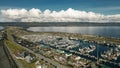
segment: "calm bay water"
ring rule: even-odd
[[[0,26],[0,30],[4,29],[4,27]]]
[[[85,27],[30,27],[26,30],[37,32],[60,32],[75,33],[85,34],[98,35],[102,36],[113,37],[120,38],[120,27],[116,26],[98,26],[100,27],[95,26],[97,27],[93,26],[95,27],[89,26],[91,27],[87,26],[89,27],[85,26],[87,27],[83,26]],[[99,57],[102,57],[100,56],[102,52],[103,53],[105,51],[109,50],[109,47],[105,46],[101,46],[97,47],[97,44],[93,44],[98,48],[94,50],[91,54],[92,55],[97,56],[97,49],[99,51],[99,55],[98,53]],[[117,61],[115,61],[119,63],[120,61],[120,56],[119,56]],[[90,45],[90,43],[86,43],[83,45]],[[5,28],[0,26],[0,30],[3,29]],[[80,49],[78,48],[74,49],[76,50]]]
[[[38,32],[61,32],[74,33],[86,34],[99,35],[103,36],[112,37],[120,38],[120,27],[116,26],[98,26],[100,27],[95,26],[97,27],[93,26],[95,27],[89,26],[91,27],[87,26],[89,27],[85,26],[87,27],[29,27],[27,30]],[[1,26],[0,25],[0,30],[5,28]]]
[[[109,26],[105,26],[107,27],[104,26],[100,27],[31,27],[26,30],[37,32],[60,32],[75,33],[85,34],[98,35],[102,36],[113,37],[120,38],[120,27],[117,27],[113,26],[115,27],[111,26],[113,27]],[[110,49],[111,48],[107,46],[103,46],[96,44],[92,44],[94,45],[98,48],[96,49],[91,53],[89,54],[96,56],[97,58],[97,50],[98,52],[99,57],[101,57],[101,54],[106,51]],[[117,60],[114,62],[118,62],[119,64],[120,60],[120,55]],[[90,43],[86,43],[83,45],[90,45]],[[76,49],[72,49],[74,50],[78,50],[80,48],[74,48]]]
[[[105,26],[95,27],[89,26],[91,27],[87,26],[89,27],[85,26],[87,27],[31,27],[26,30],[28,30],[38,32],[63,32],[74,33],[87,34],[98,35],[102,36],[113,37],[120,38],[120,27],[116,26]]]

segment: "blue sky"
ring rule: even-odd
[[[91,11],[97,13],[99,13],[107,15],[110,14],[108,15],[113,14],[120,14],[120,0],[1,0],[0,5],[0,9],[16,8],[24,8],[26,9],[37,8],[43,11],[47,9],[58,11],[63,10],[67,10],[65,9],[72,8],[78,10],[87,11]]]

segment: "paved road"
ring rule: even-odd
[[[36,55],[37,58],[38,56],[39,60],[44,59],[42,60],[46,61],[51,64],[59,68],[69,68],[65,66],[60,64],[59,63],[55,61],[45,57],[39,54],[35,53],[31,50],[27,48],[22,46],[23,48],[32,53]]]
[[[17,67],[10,55],[7,49],[4,44],[4,42],[0,40],[0,68],[17,68]]]
[[[35,57],[38,57],[39,60],[44,59],[42,60],[46,61],[51,64],[57,67],[58,68],[71,68],[66,66],[65,66],[55,61],[45,57],[43,55],[39,54],[36,53],[29,49],[25,47],[20,45],[21,47],[33,54],[37,56]],[[10,34],[11,39],[14,43],[19,44],[17,43],[16,43],[11,35]]]
[[[11,68],[9,61],[4,51],[3,43],[4,42],[0,41],[0,67],[5,68]]]

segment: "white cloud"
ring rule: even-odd
[[[46,9],[46,10],[42,12],[42,11],[38,9],[33,8],[29,10],[23,9],[13,9],[1,10],[0,13],[0,17],[1,17],[0,21],[3,22],[10,21],[15,22],[19,21],[17,22],[120,22],[120,14],[112,15],[105,15],[97,13],[91,12],[82,11],[78,10],[73,10],[75,9],[70,8],[66,10],[56,11],[51,11],[48,9]]]

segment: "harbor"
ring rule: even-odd
[[[16,58],[17,59],[22,58],[22,60],[26,59],[26,62],[30,63],[36,59],[34,57],[35,54],[37,58],[39,54],[40,55],[45,58],[44,59],[44,61],[40,56],[39,59],[36,63],[35,62],[36,66],[40,66],[45,66],[45,65],[49,67],[50,66],[54,67],[64,66],[69,68],[70,67],[74,68],[75,67],[79,67],[92,68],[95,66],[100,67],[104,67],[104,65],[110,67],[115,67],[119,68],[120,66],[120,52],[119,43],[119,39],[112,38],[106,38],[101,36],[87,35],[83,35],[74,33],[70,33],[54,32],[33,32],[25,30],[22,28],[13,27],[15,28],[9,28],[9,31],[12,33],[10,34],[13,39],[14,42],[20,46],[22,46],[26,51],[25,52],[28,53],[24,58],[24,51],[19,52],[16,50],[13,52]],[[50,61],[57,62],[58,64],[58,66],[56,64],[52,63],[51,63],[47,60],[45,60],[46,58],[50,60]],[[27,58],[29,58],[34,59],[28,61]],[[109,42],[113,40],[114,39],[114,41],[118,41],[116,42]],[[9,32],[7,31],[1,31],[4,32]],[[101,39],[105,39],[106,40],[101,40]],[[19,56],[23,56],[23,57],[19,57]],[[30,54],[31,51],[32,54]],[[16,31],[13,30],[15,29]],[[90,38],[95,38],[93,39]],[[95,64],[94,66],[92,65]],[[33,53],[34,55],[32,55]],[[30,52],[27,52],[28,51]],[[42,62],[39,62],[40,61]]]
[[[119,57],[120,57],[119,54],[120,49],[116,46],[114,46],[114,44],[105,43],[105,41],[103,41],[103,43],[98,42],[94,41],[85,40],[77,38],[62,37],[60,36],[52,36],[48,34],[43,34],[45,35],[29,35],[21,36],[22,39],[25,39],[31,41],[40,46],[42,45],[44,47],[52,48],[56,50],[60,50],[61,51],[60,53],[68,54],[66,53],[68,53],[79,56],[88,60],[98,62],[100,64],[105,64],[109,66],[111,65],[113,67],[119,67],[120,65],[119,60],[120,62]],[[112,56],[107,55],[105,56],[111,59],[107,59],[102,55],[106,52],[108,51],[110,54],[110,55],[114,55]],[[116,55],[112,54],[113,53],[109,51],[111,49],[116,49],[114,50],[118,52],[114,52],[115,54]],[[113,59],[116,58],[118,59]],[[21,42],[20,40],[19,42]],[[21,45],[23,45],[22,43]],[[102,47],[102,51],[101,49]],[[108,45],[105,45],[106,44]]]

